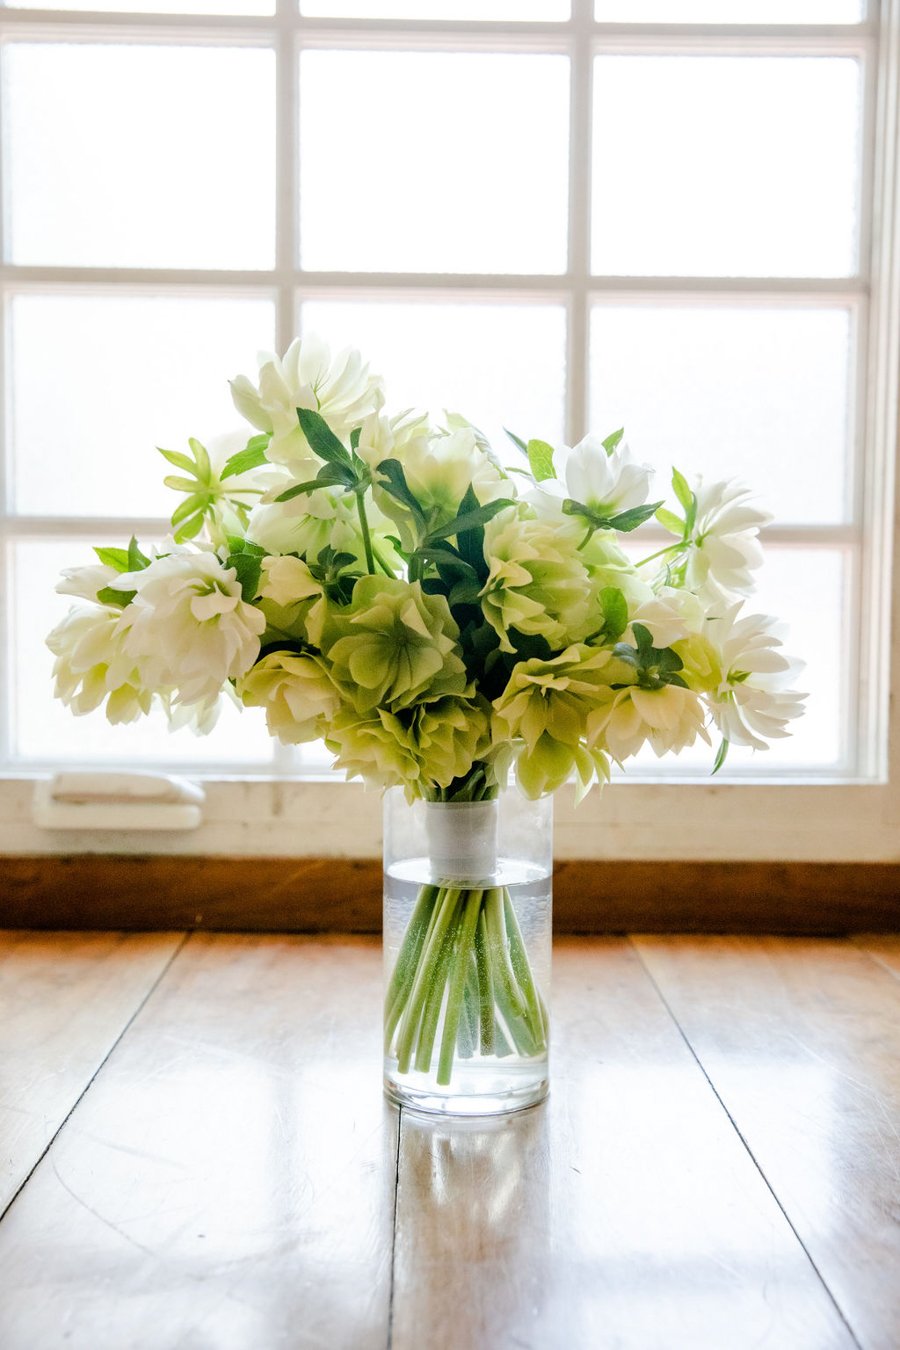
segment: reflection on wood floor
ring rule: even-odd
[[[762,1345],[790,1350],[900,1346],[900,938],[815,939],[683,937],[566,939],[554,949],[552,1096],[539,1108],[488,1122],[438,1122],[388,1106],[380,1091],[380,947],[369,938],[10,932],[0,935],[0,1339],[3,1350],[69,1346],[99,1350],[270,1350],[278,1348],[445,1350],[733,1350]]]

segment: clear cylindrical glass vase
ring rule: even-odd
[[[529,801],[511,786],[489,802],[408,803],[399,788],[386,792],[384,804],[385,1091],[393,1101],[416,1110],[451,1115],[493,1114],[522,1109],[539,1101],[548,1093],[549,1003],[552,909],[552,797]]]

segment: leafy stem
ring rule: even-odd
[[[370,575],[376,574],[376,569],[371,536],[364,503],[364,491],[359,489],[356,493],[357,508],[365,553],[367,569]]]

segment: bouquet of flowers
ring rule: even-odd
[[[128,722],[160,704],[173,725],[209,731],[223,698],[264,710],[270,734],[291,744],[323,739],[346,774],[435,803],[491,800],[512,773],[527,798],[549,794],[574,777],[579,795],[647,745],[659,756],[717,736],[716,769],[732,743],[762,749],[801,712],[802,695],[789,688],[792,672],[769,618],[741,612],[761,555],[756,533],[767,519],[738,483],[693,481],[672,473],[673,503],[650,499],[651,470],[634,460],[620,431],[567,448],[513,435],[504,459],[464,417],[447,414],[441,426],[414,412],[385,413],[382,383],[352,350],[332,359],[322,342],[296,340],[282,358],[264,356],[255,382],[243,375],[232,382],[233,403],[255,432],[223,445],[160,451],[175,472],[164,481],[183,496],[172,517],[173,536],[158,548],[98,548],[96,565],[67,571],[59,589],[82,600],[50,634],[57,694],[79,715],[104,705],[110,722]],[[429,1064],[440,1012],[444,1018],[442,1072],[446,1079],[466,1001],[489,989],[500,1011],[481,1030],[524,1054],[546,1044],[545,1017],[507,899],[497,887],[459,888],[423,887],[388,990],[387,1040],[403,1063]],[[635,561],[622,547],[653,517],[672,541]]]

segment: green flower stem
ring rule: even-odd
[[[689,541],[683,539],[661,549],[636,563],[636,567],[641,567],[668,554],[685,549]]]
[[[519,987],[524,994],[530,1015],[530,1023],[535,1031],[540,1030],[540,1040],[546,1043],[548,1028],[546,1020],[546,1011],[534,981],[523,938],[509,893],[504,891],[504,907],[511,962]]]
[[[480,1040],[482,1054],[489,1055],[494,1053],[495,1039],[495,1005],[492,972],[487,949],[487,931],[485,913],[482,907],[478,920],[475,937],[475,953],[478,983],[479,1004]]]
[[[504,887],[474,888],[426,885],[420,889],[389,983],[385,1004],[385,1050],[396,1055],[399,1072],[431,1073],[436,1040],[441,1027],[436,1083],[446,1087],[451,1081],[455,1057],[533,1055],[546,1049],[548,1028],[546,1009],[534,979],[526,948],[509,893]]]
[[[454,903],[454,919],[431,970],[430,979],[419,1025],[415,1053],[414,1066],[419,1072],[427,1073],[431,1067],[435,1040],[448,979],[457,944],[458,934],[459,900]]]
[[[472,890],[465,902],[453,970],[451,976],[441,1043],[437,1080],[438,1085],[446,1086],[450,1083],[456,1046],[465,985],[483,894],[480,890]]]
[[[495,988],[499,985],[498,993],[502,992],[505,1002],[512,1006],[518,1016],[524,1017],[527,1013],[527,1003],[518,987],[509,954],[503,903],[503,890],[493,887],[487,894],[485,909],[491,956],[495,979]]]
[[[452,926],[460,894],[457,888],[442,888],[436,904],[434,918],[420,959],[401,1023],[397,1046],[398,1069],[402,1073],[408,1072],[417,1033],[429,992],[434,981],[435,963],[439,961],[444,943],[448,940],[452,945],[453,933]]]
[[[406,1002],[406,998],[415,976],[418,962],[435,909],[435,903],[440,893],[438,887],[426,885],[420,891],[414,911],[406,930],[385,998],[385,1048],[389,1048],[393,1033]]]
[[[473,951],[469,959],[465,984],[459,1036],[459,1052],[461,1058],[471,1058],[479,1047],[479,999],[477,973]]]
[[[356,492],[357,507],[365,553],[367,569],[370,575],[374,575],[376,571],[371,538],[364,502],[364,494],[361,490]]]

